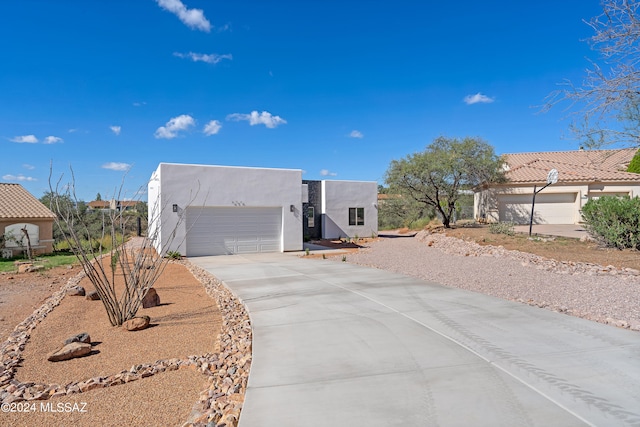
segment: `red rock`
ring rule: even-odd
[[[149,326],[150,320],[150,316],[141,316],[139,317],[135,317],[131,319],[124,322],[122,326],[129,331],[136,331],[145,329]]]
[[[91,351],[91,345],[89,344],[77,342],[73,342],[64,346],[48,355],[48,360],[54,362],[62,361],[83,356],[89,354]]]
[[[155,289],[156,288],[149,288],[145,296],[142,301],[142,307],[145,308],[149,308],[154,307],[160,305],[160,298],[157,293]]]
[[[88,293],[87,293],[85,298],[88,300],[100,300],[100,298],[97,292],[98,291],[92,291]]]
[[[85,289],[81,286],[74,286],[67,291],[67,295],[72,296],[85,296]]]

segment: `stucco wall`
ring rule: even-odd
[[[186,206],[251,207],[281,207],[283,214],[282,230],[284,251],[302,250],[302,219],[301,170],[175,164],[161,163],[152,177],[149,186],[149,201],[150,223],[153,218],[151,212],[159,213],[161,228],[157,246],[160,251],[176,251],[186,254],[186,225],[184,219]],[[176,203],[178,212],[173,212],[172,206]],[[295,208],[292,213],[290,205]],[[158,188],[150,189],[157,184]],[[175,238],[171,235],[175,231]]]
[[[580,211],[583,206],[592,198],[607,195],[627,195],[631,197],[640,196],[640,182],[636,184],[632,183],[615,183],[598,182],[594,183],[556,184],[548,187],[537,194],[561,194],[572,193],[577,195],[572,214],[575,223],[579,223],[582,219]],[[499,222],[498,196],[502,194],[525,195],[533,195],[534,185],[524,185],[514,186],[497,186],[479,191],[474,194],[474,216],[477,221],[495,222]],[[541,184],[536,188],[539,189],[545,184]]]
[[[32,224],[38,228],[38,236],[30,236],[33,245],[34,254],[47,254],[53,252],[53,231],[54,219],[19,218],[14,219],[6,219],[0,220],[0,235],[4,234],[5,228],[14,224]],[[12,248],[13,252],[13,255],[18,255],[21,251],[16,248]],[[23,236],[15,236],[19,238]]]
[[[163,252],[162,239],[161,214],[162,208],[160,193],[161,195],[161,168],[160,166],[153,172],[148,184],[148,189],[147,193],[148,199],[148,221],[147,236],[153,243],[159,254]]]
[[[322,194],[322,233],[324,238],[353,237],[368,237],[378,234],[377,182],[351,181],[329,181],[325,180],[321,182]],[[349,208],[364,208],[364,226],[349,225]]]

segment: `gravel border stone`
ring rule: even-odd
[[[186,261],[173,261],[184,265],[205,288],[208,295],[216,301],[222,316],[222,325],[220,339],[220,352],[190,356],[186,359],[173,359],[159,360],[154,363],[135,365],[128,369],[107,377],[97,377],[79,381],[74,381],[64,385],[54,384],[38,384],[31,382],[20,382],[14,378],[17,367],[22,360],[22,351],[30,338],[30,333],[54,308],[58,306],[69,290],[76,287],[85,276],[84,271],[70,279],[61,289],[53,294],[31,315],[17,326],[0,348],[1,369],[0,380],[0,400],[4,403],[39,400],[46,400],[53,397],[86,392],[97,388],[115,386],[164,372],[180,369],[193,369],[207,376],[209,387],[200,393],[200,399],[194,404],[190,416],[183,426],[215,426],[236,427],[244,399],[251,361],[252,332],[248,313],[244,305],[220,282],[208,272]]]

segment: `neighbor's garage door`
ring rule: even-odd
[[[187,229],[186,246],[186,256],[197,256],[267,252],[277,252],[281,251],[282,229],[282,207],[265,207],[261,208],[245,207],[191,207],[186,209],[186,225]]]
[[[576,211],[576,201],[577,193],[552,194],[547,194],[539,193],[536,197],[534,217],[534,223],[539,224],[574,224],[576,221],[575,215]],[[499,217],[500,221],[509,221],[521,224],[528,224],[531,212],[532,194],[528,195],[498,195],[499,213]]]

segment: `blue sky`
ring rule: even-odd
[[[125,177],[122,198],[135,198],[160,162],[230,165],[303,169],[305,179],[373,180],[382,183],[390,161],[424,149],[436,136],[479,136],[493,145],[498,153],[578,149],[578,142],[572,139],[561,107],[543,115],[537,107],[565,78],[580,83],[589,58],[598,59],[583,40],[593,34],[584,21],[602,12],[598,0],[541,0],[533,2],[460,0],[455,2],[350,0],[286,1],[138,0],[134,1],[24,0],[4,2],[0,25],[3,55],[0,70],[0,182],[18,182],[38,198],[47,190],[51,163],[54,181],[70,182],[69,167],[74,169],[77,198],[90,202],[98,192],[105,198],[112,197]]]

